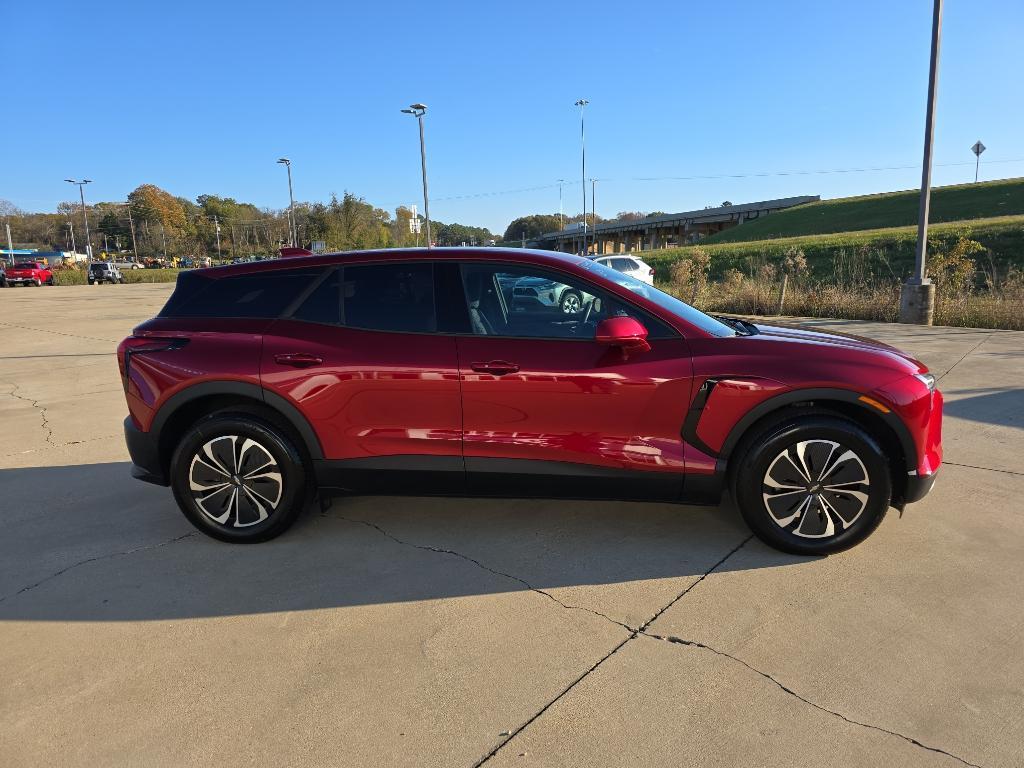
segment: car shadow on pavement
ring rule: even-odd
[[[1020,419],[1024,411],[1024,389],[1020,388],[991,387],[987,388],[962,389],[949,393],[943,407],[945,415],[957,417],[971,421],[1024,429],[1024,420]]]
[[[701,577],[751,535],[734,509],[628,502],[408,497],[346,497],[334,499],[324,511],[316,504],[281,538],[256,545],[227,545],[197,533],[178,511],[169,490],[131,480],[127,462],[38,468],[0,469],[0,521],[6,533],[0,544],[0,620],[115,621],[161,620],[281,612],[473,596],[538,589],[613,585],[676,578],[679,590],[686,587],[685,577]],[[716,570],[786,567],[808,561],[753,544]]]

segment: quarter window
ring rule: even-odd
[[[181,317],[235,318],[277,318],[320,273],[320,269],[301,269],[297,270],[270,270],[212,279],[206,275],[184,272],[180,275],[174,292],[161,312],[160,316]]]

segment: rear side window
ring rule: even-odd
[[[334,269],[318,285],[292,314],[293,319],[309,322],[338,325],[341,320],[341,269]]]
[[[382,331],[428,333],[435,332],[437,327],[434,303],[433,267],[430,262],[413,263],[387,263],[347,266],[343,270],[343,284],[342,323],[348,327]]]
[[[278,270],[231,276],[214,279],[206,275],[185,272],[180,275],[174,292],[161,312],[160,317],[260,318],[276,318],[299,297],[300,293],[321,273],[321,269],[300,269],[296,270]]]

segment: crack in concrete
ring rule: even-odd
[[[119,340],[73,334],[47,329],[29,327],[5,322],[0,322],[0,326],[51,334],[80,339],[102,341],[117,344]]]
[[[988,333],[973,347],[967,352],[948,369],[939,376],[937,377],[936,382],[937,383],[950,373],[962,362],[969,356],[979,349],[982,345],[988,341],[995,332],[993,331]]]
[[[903,740],[917,747],[946,756],[972,768],[982,768],[980,766],[941,748],[928,745],[910,736],[873,724],[855,720],[835,710],[830,709],[811,700],[791,689],[770,674],[762,671],[742,659],[703,643],[674,636],[664,636],[651,633],[641,632],[646,637],[674,644],[702,649],[735,662],[772,683],[785,693],[820,711],[836,717],[850,724],[877,731]]]
[[[1002,473],[1019,476],[1024,476],[1024,472],[1020,472],[1009,470],[986,467],[975,465],[964,464],[943,460],[941,464],[946,465],[983,470]]]
[[[119,433],[80,440],[75,440],[62,443],[52,443],[48,447],[44,448],[29,449],[0,455],[0,458],[7,458],[15,456],[21,456],[58,448],[73,446],[98,441],[116,438],[123,438],[123,433]]]
[[[131,549],[88,558],[69,565],[33,583],[5,596],[0,597],[0,603],[30,591],[63,575],[70,571],[87,564],[99,561],[133,554],[139,552],[158,549],[190,537],[198,535],[200,531],[193,531],[155,544],[142,546]]]
[[[53,431],[49,424],[46,407],[39,405],[40,401],[18,394],[20,387],[17,383],[7,382],[13,387],[7,394],[17,399],[28,403],[35,409],[39,411],[42,421],[41,426],[45,433],[45,442],[54,448],[59,445],[53,441]]]
[[[453,556],[467,561],[488,572],[517,582],[529,590],[545,597],[554,602],[564,609],[581,611],[590,613],[617,625],[630,632],[637,631],[628,625],[602,613],[583,606],[577,606],[563,602],[550,593],[531,584],[525,580],[512,574],[494,569],[473,558],[456,551],[427,545],[422,545],[400,539],[376,524],[365,520],[346,517],[340,514],[328,515],[324,517],[331,517],[366,526],[377,531],[389,539],[399,544],[426,551]]]
[[[751,534],[734,547],[697,579],[661,608],[639,627],[633,627],[592,609],[565,603],[549,593],[512,574],[494,569],[471,557],[450,549],[413,543],[395,536],[376,524],[365,520],[325,514],[327,516],[366,526],[375,530],[387,538],[401,545],[463,559],[490,573],[510,579],[568,609],[585,611],[604,619],[628,631],[630,635],[622,640],[523,723],[509,733],[491,750],[474,764],[473,768],[480,768],[587,677],[630,642],[639,636],[678,645],[702,649],[732,661],[770,682],[784,692],[811,707],[851,724],[898,738],[922,749],[948,757],[972,768],[982,767],[941,748],[928,745],[915,738],[881,726],[856,720],[813,701],[790,688],[768,673],[764,672],[742,659],[698,641],[648,632],[647,628],[754,538]]]
[[[752,534],[738,544],[665,606],[654,614],[638,629],[630,628],[630,635],[614,647],[610,651],[547,703],[531,717],[514,730],[501,742],[474,764],[473,768],[478,768],[487,762],[519,734],[546,712],[552,706],[569,693],[572,689],[630,642],[640,635],[644,634],[643,630],[669,607],[677,602],[710,574],[718,568],[736,552],[752,539]]]

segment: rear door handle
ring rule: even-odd
[[[485,373],[497,376],[501,376],[518,372],[520,367],[517,364],[500,360],[485,362],[477,362],[471,363],[472,370],[478,373]]]
[[[299,368],[304,368],[319,365],[323,363],[323,359],[315,355],[308,353],[287,353],[275,355],[275,360],[278,364],[291,366]]]

